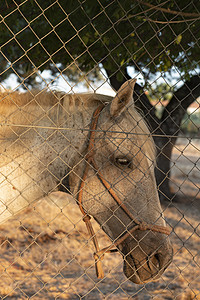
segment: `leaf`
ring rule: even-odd
[[[123,79],[123,74],[120,72],[118,72],[116,77],[119,82],[121,82]]]
[[[86,35],[82,37],[83,42],[87,45],[88,41],[89,41],[89,37]]]
[[[122,59],[121,63],[120,61],[120,66],[123,66],[125,61],[125,59]]]
[[[180,44],[180,43],[182,39],[182,35],[180,33],[176,38],[175,42],[176,44]]]

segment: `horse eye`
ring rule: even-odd
[[[126,158],[116,158],[116,160],[115,160],[117,165],[123,167],[131,167],[131,162],[128,158],[124,157]]]

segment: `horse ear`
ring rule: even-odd
[[[137,79],[132,79],[127,81],[121,86],[116,95],[113,99],[111,103],[110,109],[110,113],[112,117],[118,117],[125,109],[127,105],[128,104],[132,102],[133,102],[133,92],[136,80]]]

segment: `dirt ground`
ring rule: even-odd
[[[37,203],[33,206],[6,223],[0,226],[1,231],[0,238],[0,299],[68,299],[72,300],[79,299],[97,300],[104,299],[120,300],[131,299],[157,299],[174,299],[181,300],[200,299],[200,191],[200,142],[180,139],[173,153],[172,172],[172,189],[179,196],[175,203],[167,202],[163,204],[164,213],[168,224],[172,227],[174,231],[170,235],[174,250],[174,258],[172,263],[159,281],[143,285],[136,285],[128,281],[122,273],[122,258],[118,253],[106,256],[103,262],[105,276],[104,280],[98,280],[95,275],[92,244],[87,240],[88,235],[79,210],[75,203],[69,199],[69,203],[62,210],[55,205],[44,200]],[[99,238],[100,245],[104,246],[109,245],[109,240],[94,221],[94,226]]]

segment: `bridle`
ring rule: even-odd
[[[103,103],[95,110],[92,119],[90,127],[91,127],[91,131],[89,139],[89,143],[87,149],[87,153],[85,158],[86,162],[85,168],[82,176],[78,195],[77,200],[79,207],[83,215],[83,221],[85,222],[89,235],[93,242],[95,249],[94,255],[97,278],[104,278],[104,274],[101,261],[103,258],[105,253],[109,253],[119,251],[112,248],[116,247],[129,237],[134,231],[139,230],[144,231],[149,230],[160,233],[164,234],[169,235],[171,231],[168,227],[149,224],[138,220],[133,215],[123,203],[117,195],[108,181],[105,180],[96,163],[94,158],[95,152],[95,147],[94,143],[95,137],[95,131],[97,127],[98,119],[101,112],[104,107]],[[100,250],[97,239],[90,221],[91,217],[87,213],[84,208],[82,202],[84,185],[88,174],[89,169],[91,165],[97,174],[97,176],[103,185],[109,192],[109,193],[116,202],[131,219],[136,225],[120,237],[113,243],[111,245]]]

